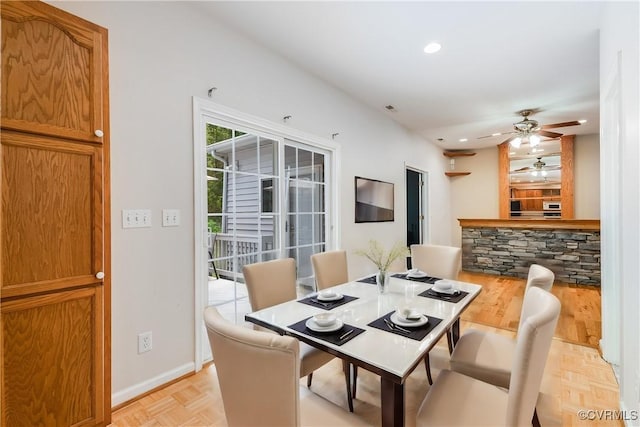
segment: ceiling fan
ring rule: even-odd
[[[544,125],[540,125],[538,121],[529,118],[530,115],[540,111],[539,109],[525,109],[516,113],[523,117],[523,120],[513,124],[514,131],[502,134],[515,134],[501,143],[509,143],[515,148],[519,148],[523,142],[529,143],[530,147],[534,147],[541,142],[541,137],[552,138],[550,139],[562,137],[563,133],[548,131],[547,129],[559,128],[580,125],[584,121],[571,121]]]
[[[535,162],[530,166],[523,167],[515,170],[512,172],[530,172],[534,177],[539,175],[544,177],[547,176],[547,171],[556,170],[560,170],[560,166],[548,166],[543,160],[542,162],[542,157],[537,157]]]

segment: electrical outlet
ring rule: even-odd
[[[149,351],[152,350],[152,331],[142,333],[138,334],[138,354],[144,353]]]
[[[180,226],[180,210],[176,209],[163,209],[162,214],[162,223],[163,227],[174,226]]]

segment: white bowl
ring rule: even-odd
[[[420,319],[422,315],[421,315],[420,311],[411,307],[403,306],[397,308],[396,313],[400,320],[407,321],[415,321]]]
[[[325,291],[320,291],[318,294],[319,297],[326,299],[333,298],[338,294],[334,291],[330,290],[323,290]]]
[[[333,313],[319,313],[321,314],[314,315],[313,318],[315,322],[318,326],[328,326],[333,325],[336,321],[337,319],[335,314]]]
[[[453,286],[452,282],[442,279],[444,280],[439,280],[434,283],[434,285],[433,289],[437,291],[441,291],[445,292],[450,291],[452,290]]]

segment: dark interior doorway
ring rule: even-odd
[[[406,169],[406,193],[407,233],[406,240],[408,248],[413,244],[419,244],[423,242],[423,224],[424,216],[423,211],[422,194],[423,178],[422,173],[411,169]],[[410,256],[407,259],[407,268],[411,268],[411,261]]]

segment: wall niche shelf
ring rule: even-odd
[[[450,158],[450,164],[451,170],[444,174],[449,177],[462,176],[468,175],[472,172],[455,171],[455,158],[460,157],[467,157],[474,156],[477,154],[474,152],[463,150],[458,151],[444,151],[443,155]]]
[[[475,152],[463,151],[444,151],[443,154],[444,156],[452,158],[458,157],[462,157],[475,156],[476,154]]]

